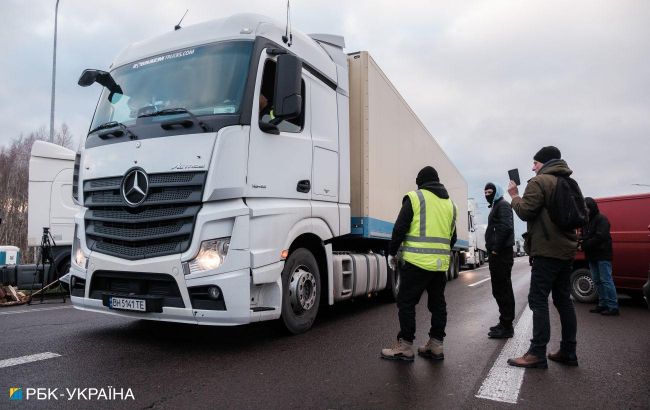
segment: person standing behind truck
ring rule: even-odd
[[[514,244],[514,226],[512,209],[509,203],[503,199],[503,189],[490,182],[484,188],[485,197],[488,202],[488,207],[492,208],[488,217],[488,225],[485,236],[487,251],[489,255],[488,259],[492,288],[492,293],[498,305],[500,314],[499,323],[491,328],[488,334],[489,338],[511,338],[514,334],[513,323],[515,316],[515,301],[511,279],[511,272],[514,262],[514,258],[512,249]]]
[[[522,357],[508,359],[508,364],[512,366],[531,368],[547,368],[546,350],[550,337],[550,323],[548,305],[548,296],[552,292],[553,302],[560,316],[562,335],[560,351],[550,354],[547,358],[568,365],[577,366],[576,345],[577,322],[574,307],[570,297],[570,278],[573,260],[577,250],[577,236],[574,229],[562,229],[552,221],[548,208],[558,184],[558,177],[569,177],[573,172],[561,157],[560,150],[553,146],[542,147],[535,155],[532,170],[537,174],[527,184],[523,197],[519,196],[517,185],[511,180],[507,191],[512,198],[512,208],[521,219],[527,222],[528,231],[526,248],[533,259],[529,294],[528,296],[529,306],[533,313],[533,335],[529,349]]]
[[[584,199],[589,213],[589,223],[583,228],[581,240],[583,249],[590,268],[591,274],[597,288],[599,302],[596,308],[589,310],[593,313],[600,313],[606,316],[619,316],[619,310],[616,289],[613,282],[612,273],[612,241],[610,231],[610,223],[606,216],[600,213],[594,198],[588,197]]]
[[[381,357],[386,359],[414,361],[414,353],[412,347],[416,332],[415,307],[426,289],[428,296],[428,308],[431,313],[431,325],[429,333],[429,341],[423,346],[418,348],[418,355],[435,360],[444,360],[443,343],[447,318],[446,303],[444,293],[447,279],[446,274],[450,264],[450,252],[456,241],[456,223],[457,209],[443,184],[440,183],[437,171],[431,165],[420,169],[416,179],[418,190],[409,192],[403,199],[402,206],[394,226],[390,245],[388,263],[395,272],[398,264],[397,253],[401,249],[400,285],[397,298],[398,315],[400,326],[396,344],[391,348],[382,349]]]

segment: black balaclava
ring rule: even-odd
[[[439,177],[437,172],[434,168],[430,166],[426,166],[420,170],[416,178],[416,186],[420,187],[428,183],[435,183],[439,182]]]
[[[599,209],[594,199],[590,197],[586,197],[585,199],[585,203],[589,211],[589,217],[592,218],[598,214],[599,213]]]
[[[490,205],[491,206],[493,202],[494,198],[496,194],[496,186],[492,183],[490,182],[485,185],[484,190],[492,189],[492,194],[488,195],[485,196],[485,197],[487,201]]]

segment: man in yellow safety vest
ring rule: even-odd
[[[401,260],[399,264],[399,286],[397,296],[397,302],[400,330],[397,336],[397,343],[391,348],[382,349],[381,357],[387,359],[413,361],[414,355],[412,347],[416,329],[415,308],[425,289],[428,294],[428,308],[431,313],[431,327],[429,333],[430,338],[426,345],[418,348],[418,355],[431,359],[438,360],[444,359],[443,346],[447,316],[444,292],[447,279],[446,273],[450,264],[450,253],[456,241],[456,227],[457,207],[451,200],[445,187],[440,183],[437,171],[431,165],[421,169],[416,178],[417,190],[409,192],[403,199],[402,207],[393,229],[389,252],[388,262],[392,270],[396,271],[398,267],[397,253],[401,250]]]

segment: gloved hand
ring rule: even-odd
[[[395,271],[397,268],[397,264],[398,260],[396,256],[392,255],[389,255],[388,258],[388,264],[393,271]]]

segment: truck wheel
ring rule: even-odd
[[[300,334],[310,329],[316,317],[320,303],[321,285],[319,269],[315,258],[311,252],[304,248],[299,248],[292,253],[286,261],[282,274],[283,291],[282,310],[281,319],[286,329],[293,334]]]
[[[394,271],[389,268],[389,272],[390,290],[394,301],[397,301],[397,297],[399,290],[399,289],[401,282],[401,276],[399,267]]]
[[[571,273],[571,293],[574,299],[583,303],[594,303],[598,298],[597,291],[589,269],[584,268],[580,268]]]
[[[55,279],[59,279],[70,271],[71,263],[71,258],[67,256],[58,266],[58,277]],[[69,285],[63,282],[59,282],[61,286],[68,295],[70,294],[70,289]]]
[[[453,264],[453,279],[454,279],[458,278],[460,269],[460,253],[456,252],[454,253]]]

